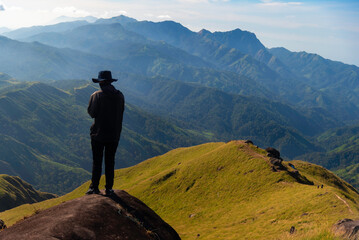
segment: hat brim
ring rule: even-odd
[[[92,81],[95,83],[106,82],[104,81],[114,82],[118,80],[119,79],[102,79],[92,78]]]

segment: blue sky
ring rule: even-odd
[[[237,28],[254,32],[264,45],[269,48],[281,46],[293,51],[305,51],[319,54],[326,58],[332,59],[359,66],[359,1],[352,1],[324,0],[320,1],[296,0],[292,1],[268,0],[258,0],[254,1],[240,0],[100,0],[0,0],[0,27],[16,28],[25,26],[49,24],[54,18],[64,15],[75,17],[81,17],[89,15],[106,18],[123,14],[141,20],[159,21],[172,20],[180,23],[194,31],[198,31],[204,28],[211,31],[227,31]]]

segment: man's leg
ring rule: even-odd
[[[91,140],[92,151],[93,157],[92,176],[92,182],[90,188],[92,187],[94,189],[98,189],[99,183],[101,177],[102,169],[102,161],[103,157],[104,145],[103,143],[95,140]]]
[[[114,178],[114,173],[115,157],[116,149],[117,151],[118,142],[108,142],[110,143],[106,143],[105,152],[105,165],[106,185],[106,189],[109,190],[113,188]]]

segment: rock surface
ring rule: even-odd
[[[80,240],[91,239],[101,240],[116,239],[118,240],[127,239],[145,240],[150,239],[177,240],[181,238],[172,227],[165,222],[152,210],[139,200],[124,191],[116,190],[114,195],[110,197],[95,194],[86,196],[63,203],[59,205],[43,211],[20,222],[4,230],[0,234],[0,239],[4,240],[23,239],[32,240],[53,239],[72,240],[76,239]]]
[[[8,228],[7,227],[3,220],[0,219],[0,230],[4,229]]]
[[[336,233],[336,234],[340,235],[346,239],[357,240],[359,240],[359,220],[353,221],[355,220],[349,219],[345,219],[338,221],[334,226],[334,230]]]
[[[280,153],[277,149],[270,147],[269,147],[264,150],[266,150],[268,154],[266,155],[269,157],[280,159],[281,159],[280,154]]]

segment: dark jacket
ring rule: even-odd
[[[124,97],[121,91],[115,89],[114,85],[108,84],[110,85],[101,86],[101,90],[95,92],[91,95],[88,108],[88,112],[91,117],[95,119],[90,129],[91,138],[98,141],[107,142],[114,142],[119,141],[122,128],[123,115],[124,109]]]

